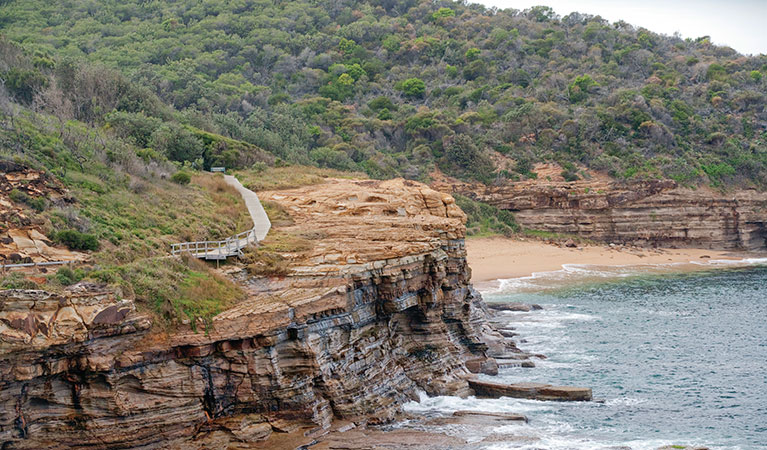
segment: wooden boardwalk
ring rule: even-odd
[[[257,240],[260,241],[264,239],[268,233],[271,227],[270,221],[256,193],[246,188],[233,176],[225,174],[224,178],[227,183],[235,188],[239,192],[243,199],[252,219]]]
[[[271,223],[256,193],[244,187],[234,176],[224,175],[225,182],[235,188],[244,200],[254,225],[251,229],[223,240],[213,241],[200,241],[172,244],[172,254],[177,255],[187,252],[198,258],[208,260],[224,260],[231,256],[241,256],[243,248],[264,239],[271,228]]]

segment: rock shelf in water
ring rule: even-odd
[[[476,396],[481,397],[495,398],[506,397],[521,398],[538,400],[559,401],[592,401],[592,392],[591,388],[564,386],[555,386],[547,384],[535,383],[527,383],[505,384],[500,383],[475,380],[469,380],[469,387],[474,390]]]

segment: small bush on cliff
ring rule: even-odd
[[[171,180],[172,181],[180,185],[185,185],[189,184],[191,180],[191,176],[188,173],[180,171],[172,175]]]
[[[33,209],[38,212],[41,212],[45,210],[47,206],[47,202],[45,198],[39,197],[31,197],[26,193],[17,189],[12,189],[8,194],[9,197],[13,202],[25,204]]]
[[[411,348],[408,353],[411,357],[430,362],[436,361],[440,357],[437,347],[433,345],[426,345],[424,346]]]
[[[76,230],[64,230],[55,234],[54,240],[59,243],[66,245],[69,249],[76,250],[95,251],[99,249],[100,245],[98,240],[95,235],[80,232]]]
[[[67,267],[63,267],[57,271],[55,277],[60,284],[64,286],[68,286],[74,284],[78,282],[84,278],[85,274],[82,269],[73,270]]]
[[[214,316],[231,306],[243,295],[241,289],[231,281],[208,268],[205,263],[190,256],[179,258],[161,258],[145,260],[111,269],[91,272],[88,277],[120,286],[128,294],[133,293],[140,308],[153,314],[160,326],[171,327],[188,320],[193,330],[197,331],[197,325],[201,322],[207,327]]]
[[[31,280],[25,278],[22,274],[18,273],[10,273],[3,278],[0,282],[0,286],[4,289],[39,289],[38,284]]]
[[[521,230],[520,226],[516,222],[512,213],[508,211],[500,209],[485,203],[476,201],[466,197],[456,194],[454,196],[456,203],[464,212],[467,216],[467,236],[482,236],[487,235],[500,234],[508,236]]]

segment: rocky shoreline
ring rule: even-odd
[[[278,443],[292,435],[304,446],[345,422],[355,428],[390,423],[402,416],[402,406],[420,394],[466,396],[472,394],[472,372],[493,373],[502,364],[530,361],[510,339],[495,331],[488,320],[489,310],[471,284],[464,243],[464,217],[451,198],[417,183],[399,180],[385,182],[340,180],[317,187],[263,194],[266,199],[277,203],[290,215],[290,223],[277,228],[277,234],[311,241],[302,252],[287,254],[287,274],[254,277],[245,267],[227,267],[225,272],[245,289],[248,298],[215,317],[205,332],[182,327],[160,340],[152,330],[152,317],[136,309],[132,299],[119,297],[109,287],[80,283],[59,294],[37,291],[9,290],[0,292],[0,440],[5,448],[260,448],[285,448]],[[470,414],[454,420],[478,420]]]

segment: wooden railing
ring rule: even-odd
[[[67,261],[52,261],[38,262],[22,263],[4,264],[0,264],[0,271],[5,271],[8,269],[19,268],[36,267],[40,267],[60,265],[76,264],[83,261],[69,260]]]
[[[242,256],[241,250],[248,245],[257,243],[265,238],[271,227],[271,223],[256,193],[246,188],[232,175],[224,175],[225,182],[235,188],[242,197],[253,221],[253,228],[249,230],[220,241],[201,241],[172,244],[171,255],[179,255],[187,252],[196,257],[211,260],[223,260],[230,256]]]
[[[257,242],[255,227],[254,228],[223,240],[215,241],[201,241],[187,242],[172,244],[172,255],[179,255],[187,252],[196,257],[214,260],[223,260],[230,256],[241,256],[241,250],[246,246]]]

